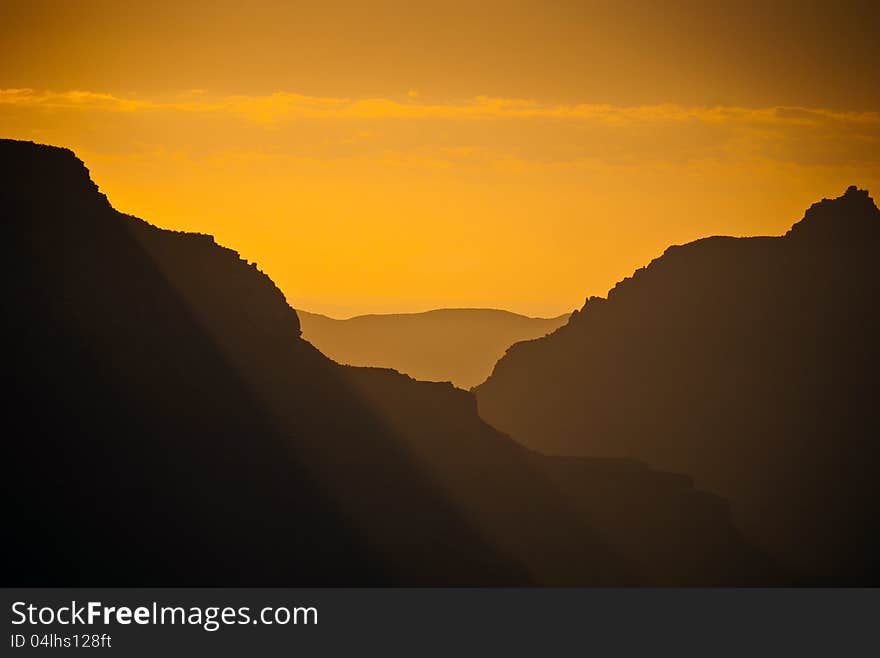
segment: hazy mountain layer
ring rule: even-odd
[[[784,237],[742,238],[714,237],[675,247],[616,286],[606,299],[591,298],[566,326],[544,339],[516,344],[496,366],[490,379],[476,390],[482,417],[528,446],[548,453],[627,457],[645,460],[654,467],[692,473],[698,486],[731,498],[736,524],[793,568],[833,582],[877,582],[878,541],[878,416],[875,385],[880,365],[880,273],[880,213],[866,192],[852,187],[843,197],[814,204]]]
[[[655,472],[630,462],[545,458],[526,450],[478,419],[474,397],[447,384],[422,383],[389,371],[340,367],[299,337],[298,317],[268,277],[208,236],[165,231],[113,210],[70,151],[5,140],[0,141],[0,196],[9,270],[4,311],[6,365],[3,519],[11,531],[4,542],[3,584],[52,585],[561,584],[694,584],[779,582],[779,571],[732,528],[725,502],[694,490],[687,478]]]
[[[298,310],[304,338],[335,361],[356,366],[371,366],[391,368],[420,380],[431,381],[450,381],[458,387],[469,389],[485,380],[498,360],[513,343],[540,337],[552,332],[567,321],[568,315],[551,318],[531,318],[506,311],[491,309],[439,309],[422,313],[367,315],[341,320]]]

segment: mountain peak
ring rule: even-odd
[[[50,208],[58,209],[107,208],[110,204],[92,180],[86,166],[70,149],[20,140],[0,139],[0,178],[3,182],[1,201],[5,207]],[[71,213],[60,214],[61,219]]]
[[[832,199],[825,198],[809,207],[801,221],[794,224],[788,235],[799,236],[811,236],[815,238],[853,241],[861,240],[866,234],[876,236],[880,231],[880,211],[867,191],[851,184],[842,196]]]

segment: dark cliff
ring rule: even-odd
[[[514,345],[476,392],[482,416],[496,427],[536,450],[552,453],[637,458],[653,466],[693,474],[697,486],[730,498],[736,524],[795,570],[811,574],[817,582],[860,583],[877,581],[878,418],[874,390],[878,369],[880,213],[866,192],[851,186],[841,198],[815,203],[784,237],[740,238],[714,237],[675,247],[616,286],[605,299],[591,298],[567,325],[546,338]]]

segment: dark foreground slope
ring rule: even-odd
[[[631,464],[545,459],[527,451],[478,420],[472,396],[447,384],[419,383],[392,372],[338,366],[300,338],[298,318],[269,278],[207,236],[164,231],[113,210],[70,151],[0,140],[0,200],[8,269],[4,302],[5,358],[3,517],[9,531],[3,545],[3,584],[227,585],[242,584],[608,584],[777,582],[778,572],[732,530],[724,502],[694,490],[688,481]]]
[[[527,553],[538,583],[571,584],[572,563],[586,566],[597,560],[596,548],[582,542],[568,515],[588,524],[594,537],[625,561],[626,581],[649,585],[778,584],[791,581],[772,560],[748,545],[729,521],[729,505],[720,497],[695,490],[690,477],[655,471],[632,460],[550,457],[530,451],[490,427],[478,417],[474,396],[447,383],[416,382],[389,370],[349,368],[349,379],[388,423],[408,439],[411,453],[480,527],[495,538],[500,549],[517,555]],[[597,581],[602,585],[618,577],[611,572]],[[531,530],[541,538],[532,541]]]
[[[552,318],[532,318],[496,309],[439,309],[421,313],[365,315],[343,320],[335,319],[298,310],[304,338],[333,360],[355,366],[372,366],[390,368],[424,381],[449,381],[461,388],[468,389],[484,381],[497,361],[513,343],[546,335],[565,323],[569,315]]]
[[[616,286],[606,299],[591,298],[566,326],[547,338],[515,345],[476,392],[483,418],[534,449],[550,453],[629,457],[644,460],[654,467],[692,473],[698,486],[731,498],[736,524],[792,567],[828,583],[878,582],[878,413],[875,393],[879,369],[880,214],[866,192],[851,187],[843,197],[814,204],[786,236],[742,239],[715,237],[668,249],[664,255]]]
[[[207,236],[170,233],[113,211],[70,151],[3,141],[1,206],[10,268],[6,306],[9,397],[5,398],[6,497],[16,532],[9,540],[4,580],[25,584],[336,584],[483,580],[494,583],[525,579],[525,570],[497,553],[428,481],[419,477],[380,420],[347,391],[339,370],[299,337],[299,321],[270,280]],[[427,560],[422,546],[435,539],[443,559]],[[371,537],[358,524],[373,519]]]

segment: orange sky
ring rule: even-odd
[[[711,234],[781,234],[814,201],[856,184],[880,194],[880,88],[877,82],[877,3],[606,2],[456,3],[316,3],[264,2],[147,3],[130,1],[6,2],[0,3],[0,135],[73,147],[116,207],[164,227],[208,232],[257,263],[281,286],[292,305],[337,316],[449,306],[494,306],[543,316],[573,309],[663,251],[664,246]]]

